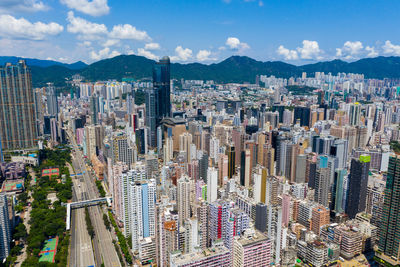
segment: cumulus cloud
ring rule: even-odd
[[[235,50],[242,50],[249,49],[250,47],[247,43],[241,42],[238,38],[234,37],[231,37],[227,38],[225,45],[226,44],[230,49]]]
[[[355,58],[360,55],[363,51],[363,44],[359,41],[352,42],[350,41],[346,41],[343,46],[342,48],[336,48],[336,56],[339,57],[343,57],[347,59]]]
[[[280,45],[277,50],[277,53],[282,56],[286,60],[297,60],[298,58],[298,54],[296,50],[290,50],[286,48],[282,45]]]
[[[151,39],[146,32],[147,31],[142,31],[138,30],[133,26],[129,24],[126,24],[122,25],[115,25],[109,35],[111,38],[122,39],[126,39],[137,40],[141,41],[152,40]]]
[[[299,52],[300,58],[305,59],[322,59],[321,55],[322,51],[319,47],[319,45],[317,41],[303,40],[303,47],[301,47],[297,48],[298,52]]]
[[[368,52],[367,57],[376,57],[380,54],[375,50],[375,47],[366,46],[365,50]]]
[[[60,0],[61,3],[65,5],[69,8],[74,9],[77,11],[93,16],[99,16],[108,14],[110,9],[106,0]]]
[[[146,43],[144,49],[147,50],[159,50],[161,48],[159,44],[157,43]]]
[[[196,56],[196,59],[199,61],[213,61],[217,59],[213,57],[210,57],[212,53],[210,52],[212,51],[204,50],[199,50],[199,51]]]
[[[10,12],[30,12],[45,11],[49,9],[49,7],[42,2],[44,1],[34,0],[1,0],[0,3],[0,11],[1,13],[5,12],[9,13]]]
[[[396,45],[391,43],[388,39],[382,47],[384,53],[388,55],[400,56],[400,45]]]
[[[76,49],[76,51],[74,47],[68,47],[68,49],[65,49],[53,43],[46,40],[38,41],[39,40],[16,39],[8,39],[4,38],[0,40],[0,55],[16,56],[30,58],[45,59],[49,57],[57,60],[62,57],[64,58],[68,55],[66,59],[62,61],[66,61],[69,63],[76,62],[77,60],[81,60],[86,56],[87,58],[87,52],[82,54],[80,53],[85,49]]]
[[[107,28],[104,24],[99,24],[91,22],[79,17],[75,17],[73,12],[69,10],[67,20],[69,23],[67,26],[67,31],[71,33],[78,34],[78,35],[81,39],[88,40],[94,40],[99,39],[100,36],[105,35],[108,33]]]
[[[150,59],[155,60],[159,59],[158,58],[158,56],[157,56],[151,52],[143,48],[139,48],[137,53],[139,56],[143,56]]]
[[[48,36],[52,36],[57,35],[63,31],[63,26],[53,22],[49,23],[37,22],[33,23],[23,18],[18,19],[10,15],[0,15],[0,36],[5,37],[11,39],[19,39],[42,40]]]
[[[107,28],[104,24],[94,23],[80,17],[76,17],[73,11],[69,11],[68,14],[67,20],[69,23],[67,27],[68,32],[72,33],[77,34],[79,39],[86,40],[96,40],[103,39],[105,44],[102,46],[112,46],[116,44],[121,40],[131,40],[146,41],[151,39],[145,31],[138,30],[133,26],[129,24],[119,25],[115,25],[110,33]],[[106,41],[104,40],[107,36],[109,39]]]
[[[301,47],[297,47],[296,50],[291,50],[286,48],[282,45],[279,46],[276,52],[286,60],[310,59],[322,60],[320,59],[324,58],[322,56],[323,51],[319,48],[319,46],[318,42],[314,41],[307,40],[303,40],[302,44],[304,45]]]
[[[109,47],[114,46],[120,43],[120,40],[114,39],[108,39],[107,41],[103,43],[104,48],[105,47]]]
[[[80,38],[88,40],[94,40],[98,39],[101,35],[105,35],[108,33],[106,25],[91,22],[79,17],[74,17],[74,12],[70,11],[68,13],[68,17],[67,19],[69,23],[67,27],[68,32],[78,34]]]
[[[97,61],[103,59],[115,57],[121,54],[119,52],[115,50],[111,51],[109,47],[106,47],[98,52],[92,51],[91,50],[90,57],[90,58]]]
[[[171,60],[174,61],[186,61],[192,58],[192,50],[188,48],[184,48],[181,46],[177,46],[175,49],[175,51],[176,55],[171,57]]]

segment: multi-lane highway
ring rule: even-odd
[[[101,266],[102,262],[107,267],[117,267],[121,266],[119,259],[114,247],[112,234],[106,229],[103,220],[103,213],[105,212],[100,206],[89,207],[89,212],[95,233],[95,236],[93,240],[94,256],[94,261],[96,266]],[[85,200],[98,198],[98,191],[93,179],[87,169],[82,153],[78,148],[73,134],[69,131],[67,131],[73,148],[73,165],[76,173],[80,173],[81,174],[74,179],[74,190],[77,200]],[[82,263],[75,259],[90,258],[86,262],[90,262],[93,257],[93,249],[91,254],[88,252],[89,248],[92,249],[92,245],[88,246],[84,239],[78,239],[78,237],[84,235],[80,233],[87,230],[84,216],[84,209],[72,210],[71,239],[71,246],[70,265],[74,267],[81,266],[90,266],[90,263],[87,265],[82,265],[87,263],[85,262]],[[84,224],[78,225],[81,218],[83,223]]]
[[[71,266],[93,266],[95,265],[92,245],[90,237],[86,229],[85,214],[84,209],[74,209],[71,213]],[[85,199],[85,184],[80,182],[78,177],[77,179],[74,179],[74,201],[80,201]]]

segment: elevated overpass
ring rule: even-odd
[[[86,200],[68,203],[62,203],[62,206],[66,206],[67,207],[66,226],[66,230],[70,230],[71,210],[72,209],[80,208],[84,207],[97,205],[103,203],[107,203],[108,206],[111,206],[112,198],[110,197],[105,197],[103,198],[99,198],[90,200]]]

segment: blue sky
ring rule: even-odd
[[[168,54],[175,62],[196,62],[209,63],[218,62],[232,55],[246,55],[261,61],[280,60],[295,64],[301,64],[338,58],[351,61],[366,57],[385,56],[400,56],[400,0],[329,0],[200,0],[148,0],[144,1],[128,0],[0,0],[0,55],[9,55],[72,62],[79,60],[89,63],[121,54],[136,54],[155,59]]]

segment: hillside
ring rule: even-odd
[[[44,67],[57,66],[62,66],[72,70],[77,70],[82,69],[88,66],[87,64],[81,61],[80,61],[70,64],[63,63],[51,60],[42,60],[38,59],[26,58],[11,56],[0,56],[0,65],[4,65],[6,63],[11,63],[15,64],[16,63],[20,60],[22,59],[26,61],[26,63],[30,66]]]
[[[220,62],[208,65],[197,63],[182,64],[176,63],[171,63],[171,77],[174,78],[213,80],[220,82],[254,82],[256,74],[267,75],[274,75],[277,77],[287,78],[291,76],[298,77],[302,72],[306,72],[310,76],[317,72],[322,72],[336,74],[340,72],[364,74],[366,78],[400,78],[400,57],[386,57],[366,58],[350,63],[340,60],[336,60],[298,66],[278,61],[261,62],[245,56],[232,56]],[[35,86],[42,86],[49,82],[53,82],[58,85],[62,85],[65,79],[78,72],[89,81],[104,80],[113,79],[120,80],[125,77],[131,77],[137,79],[151,77],[152,68],[155,61],[140,56],[132,55],[122,55],[112,58],[99,61],[80,69],[73,68],[64,65],[40,66],[32,66],[33,82]]]

